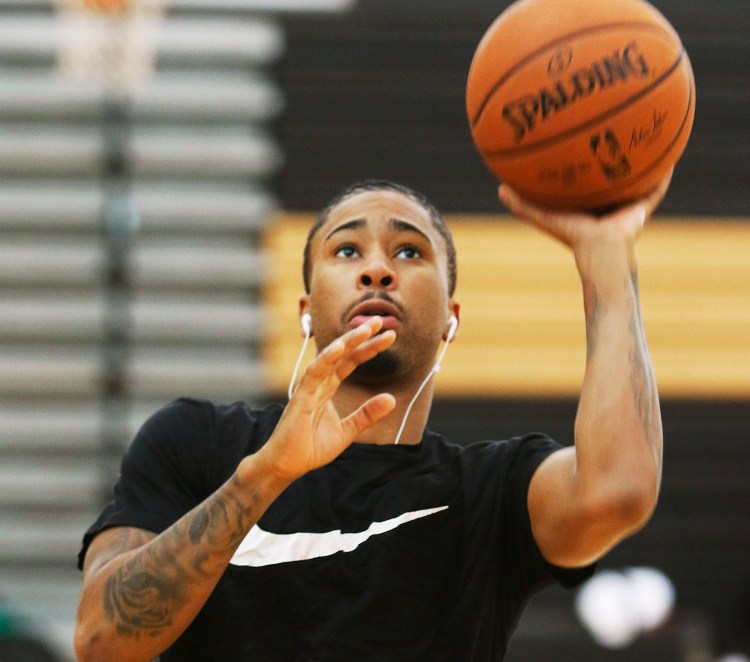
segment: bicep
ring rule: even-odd
[[[530,481],[527,500],[532,532],[536,543],[545,559],[551,564],[562,567],[579,567],[596,561],[615,543],[607,544],[606,524],[585,500],[585,491],[579,483],[576,473],[576,456],[574,447],[567,447],[550,454],[537,468]]]
[[[93,576],[110,561],[119,556],[130,551],[141,547],[157,536],[155,533],[135,527],[112,527],[100,533],[94,538],[86,552],[83,568],[83,575],[84,583]]]
[[[571,475],[574,471],[575,454],[573,448],[566,448],[556,451],[543,460],[532,476],[528,489],[527,504],[532,532],[536,543],[545,559],[552,564],[566,566],[560,562],[564,552],[564,538],[568,537],[566,526],[570,524],[570,493],[573,488]]]
[[[576,452],[574,447],[567,447],[554,452],[540,464],[530,481],[527,502],[533,535],[536,543],[546,560],[556,566],[572,568],[587,565],[599,559],[614,546],[641,526],[641,521],[631,516],[628,500],[609,497],[607,487],[588,485],[577,470]]]

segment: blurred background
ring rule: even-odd
[[[283,399],[300,340],[296,317],[303,238],[313,216],[338,190],[355,180],[377,176],[399,181],[425,192],[449,218],[458,248],[462,329],[440,373],[430,426],[459,443],[541,430],[570,444],[584,357],[583,316],[575,270],[564,250],[503,214],[492,179],[472,146],[462,98],[474,46],[508,1],[494,0],[181,0],[159,7],[151,2],[135,23],[89,34],[106,35],[98,52],[81,49],[88,28],[51,0],[0,0],[0,660],[72,660],[70,640],[80,582],[75,560],[82,534],[108,498],[123,450],[146,415],[179,395],[258,404]],[[750,15],[746,0],[654,0],[682,37],[696,73],[697,107],[694,131],[665,201],[640,242],[643,314],[661,389],[665,436],[665,470],[661,503],[647,528],[609,554],[599,566],[621,580],[633,568],[654,568],[665,581],[638,597],[646,606],[664,603],[662,617],[640,621],[633,614],[634,597],[610,589],[598,609],[626,634],[605,645],[572,593],[552,588],[535,597],[519,625],[508,660],[740,660],[750,654],[750,126]]]

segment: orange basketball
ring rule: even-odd
[[[526,198],[549,208],[599,210],[636,198],[652,189],[682,155],[692,127],[695,105],[695,88],[691,65],[676,31],[654,7],[642,0],[519,0],[503,12],[492,24],[479,43],[468,75],[466,102],[473,140],[490,170]]]

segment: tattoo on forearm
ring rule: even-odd
[[[205,508],[196,512],[194,516],[188,524],[189,537],[192,544],[195,545],[199,544],[207,529],[210,523],[210,520]]]
[[[637,272],[631,272],[631,279],[634,295],[634,301],[630,323],[631,334],[633,343],[629,355],[631,370],[631,383],[633,392],[635,408],[646,434],[647,441],[651,443],[654,434],[658,434],[657,392],[655,379],[650,367],[648,352],[640,311],[638,279]]]
[[[178,595],[181,590],[177,582],[148,571],[138,571],[137,564],[131,562],[119,572],[108,578],[105,586],[104,599],[105,615],[112,621],[116,621],[118,633],[124,636],[138,637],[143,630],[152,635],[157,634],[171,623],[171,615],[174,609],[179,607],[184,596]]]
[[[630,347],[628,355],[630,383],[635,410],[645,432],[645,438],[651,446],[655,445],[660,426],[655,378],[651,370],[647,346],[640,313],[639,290],[637,269],[633,268],[630,273],[623,281],[622,286],[632,294],[630,326]],[[606,312],[606,303],[599,295],[593,282],[584,279],[583,284],[584,303],[586,319],[587,362],[591,361],[597,349],[601,334],[600,323]]]
[[[600,303],[594,284],[586,279],[583,283],[584,306],[586,322],[586,339],[587,361],[591,359],[598,343],[598,322],[601,314]]]
[[[650,441],[654,428],[656,413],[656,389],[655,380],[649,366],[648,352],[640,318],[635,309],[631,321],[631,329],[633,344],[630,351],[631,381],[636,411],[643,425],[646,434],[646,438]]]
[[[107,578],[104,590],[103,604],[105,616],[115,624],[121,636],[138,637],[144,634],[156,636],[173,622],[173,617],[190,599],[190,587],[195,581],[210,580],[223,570],[223,566],[211,565],[212,560],[219,558],[225,563],[227,553],[233,550],[246,534],[255,519],[256,504],[259,500],[258,495],[250,494],[250,507],[233,496],[231,490],[218,492],[188,514],[169,529],[140,549],[134,557]],[[129,537],[116,539],[115,544],[128,544]]]

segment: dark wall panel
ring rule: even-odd
[[[680,613],[706,616],[717,650],[750,650],[750,423],[748,402],[713,402],[667,401],[662,403],[665,442],[663,485],[659,504],[652,519],[642,531],[624,542],[604,558],[600,567],[653,566],[665,572],[675,584]],[[572,442],[573,426],[577,403],[571,400],[437,400],[433,407],[429,426],[457,442],[464,443],[481,439],[500,439],[531,431],[544,431],[567,445]],[[550,626],[549,637],[559,636],[560,619],[572,621],[572,595],[561,590],[553,590],[538,596],[532,604],[530,620],[543,636],[546,622]],[[523,636],[529,637],[528,625],[520,630]],[[557,613],[551,620],[539,616]]]
[[[343,16],[318,18],[301,17],[287,21],[288,53],[279,71],[286,90],[289,106],[279,128],[288,155],[287,167],[278,185],[286,209],[296,210],[319,209],[335,191],[357,179],[373,176],[401,180],[427,193],[445,211],[496,212],[495,184],[474,150],[464,113],[465,79],[475,46],[486,28],[508,2],[441,0],[360,0],[355,10]],[[693,135],[662,209],[664,214],[743,215],[750,213],[750,124],[746,110],[750,104],[750,13],[745,0],[719,0],[709,4],[692,0],[663,0],[654,2],[678,30],[691,57],[696,77],[698,102]]]

